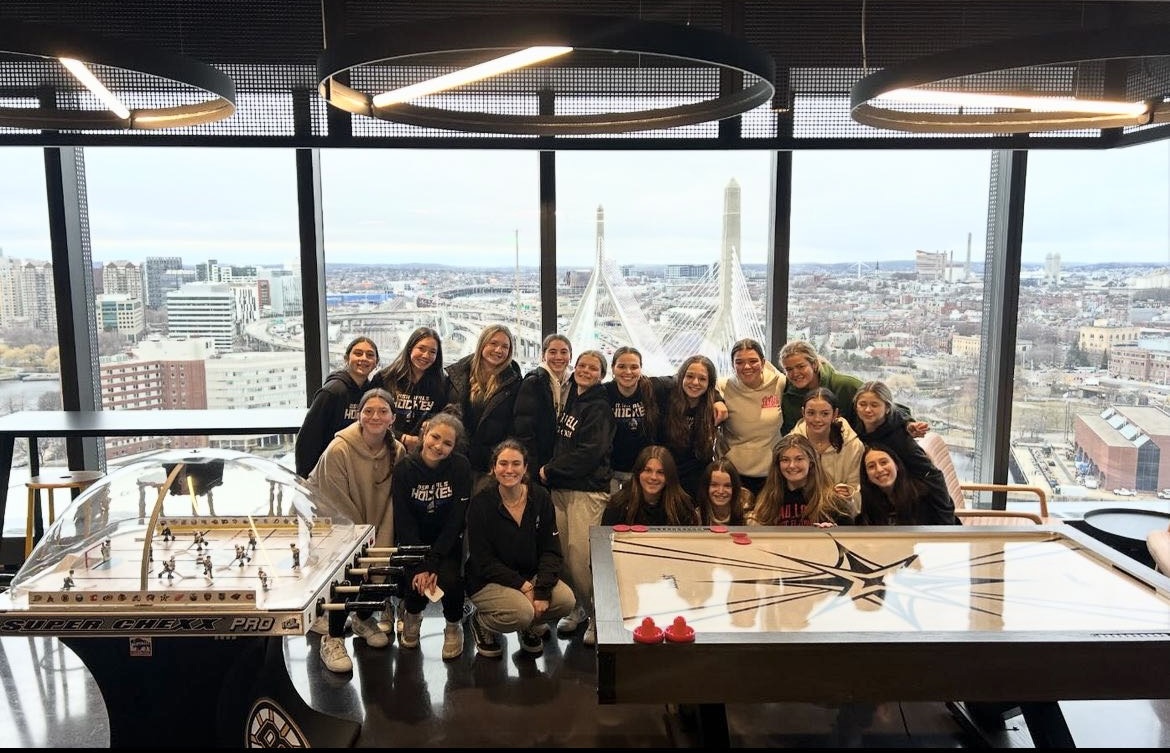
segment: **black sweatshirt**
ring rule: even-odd
[[[490,582],[520,590],[525,581],[534,580],[534,598],[547,601],[560,577],[563,560],[554,511],[549,492],[537,484],[529,484],[527,502],[519,526],[503,506],[497,484],[492,483],[478,493],[470,504],[467,517],[469,556],[466,567],[468,593],[473,595]]]
[[[357,385],[346,368],[330,374],[314,395],[295,441],[295,468],[297,475],[307,478],[335,434],[358,419],[360,401],[369,384]]]
[[[430,545],[431,549],[422,569],[435,573],[440,562],[449,556],[462,556],[462,539],[472,483],[469,462],[462,454],[452,453],[434,469],[425,465],[417,448],[405,456],[395,465],[391,485],[391,501],[393,505],[395,541],[399,545]]]
[[[542,467],[549,489],[563,489],[579,491],[608,491],[612,473],[610,461],[614,431],[613,414],[603,385],[597,384],[580,393],[575,381],[570,380],[566,406],[561,415],[552,458]]]

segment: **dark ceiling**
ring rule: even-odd
[[[1056,135],[924,136],[882,131],[855,123],[849,117],[849,89],[866,72],[941,51],[1046,33],[1170,23],[1170,2],[1086,2],[994,0],[919,2],[912,0],[747,0],[701,1],[555,0],[546,2],[426,0],[392,2],[388,0],[6,0],[0,7],[0,35],[5,20],[69,25],[109,37],[148,44],[212,64],[236,82],[237,114],[217,123],[159,132],[42,132],[0,128],[0,144],[193,144],[299,146],[386,146],[612,148],[1053,148],[1103,148],[1163,138],[1165,126],[1064,133]],[[555,139],[459,133],[343,114],[318,97],[315,63],[323,48],[327,24],[330,41],[373,28],[471,14],[508,14],[535,12],[566,12],[636,18],[729,33],[765,50],[775,60],[777,94],[772,107],[762,106],[721,127],[715,123],[597,138],[559,137]],[[646,73],[636,61],[562,71],[558,80],[565,91],[627,96],[685,97],[719,85],[708,72],[681,70],[665,76]],[[10,103],[55,91],[60,99],[78,87],[55,66],[0,54],[0,102]],[[115,69],[104,73],[114,89],[134,90],[147,104],[182,95],[164,82]],[[1161,58],[1137,61],[1146,86],[1161,94],[1169,80]],[[1080,64],[1070,75],[1081,87],[1111,80],[1105,62]],[[418,67],[378,66],[369,77],[385,84],[417,77]],[[528,106],[518,97],[504,108]],[[1001,77],[1027,76],[1028,71],[1016,70]]]

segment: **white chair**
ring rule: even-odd
[[[933,463],[942,471],[954,503],[956,515],[965,525],[1002,525],[1041,524],[1052,521],[1048,518],[1047,495],[1045,490],[1036,486],[1009,484],[991,484],[959,481],[948,446],[942,436],[935,432],[929,432],[917,440]],[[966,491],[981,491],[1035,494],[1039,500],[1039,514],[1022,511],[977,509],[966,508]]]

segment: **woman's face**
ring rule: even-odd
[[[822,398],[814,398],[807,401],[803,408],[803,415],[808,436],[825,437],[829,434],[833,421],[837,419],[839,412],[830,405],[828,401]]]
[[[708,388],[709,382],[709,376],[706,367],[701,363],[692,363],[684,373],[682,388],[684,393],[689,399],[693,401],[701,398]]]
[[[359,422],[365,431],[376,434],[383,434],[389,429],[393,422],[393,413],[389,404],[384,399],[377,397],[372,397],[362,406],[359,417]]]
[[[874,393],[869,391],[858,393],[855,399],[855,410],[867,431],[873,431],[883,423],[887,414],[887,404]]]
[[[650,458],[639,473],[639,482],[641,485],[643,493],[648,496],[656,496],[661,493],[666,483],[666,475],[662,462],[655,458]]]
[[[724,507],[731,504],[733,488],[730,474],[726,472],[717,470],[712,472],[708,489],[708,494],[713,505],[720,507]]]
[[[347,368],[360,384],[364,382],[377,365],[378,359],[376,350],[372,343],[362,340],[354,344],[347,355]]]
[[[416,377],[420,376],[429,368],[433,365],[437,357],[438,349],[438,343],[433,337],[424,337],[414,344],[409,355],[410,363]]]
[[[897,466],[892,457],[887,452],[880,450],[869,450],[864,457],[864,468],[868,478],[874,485],[885,491],[892,489],[897,478]]]
[[[571,360],[571,349],[568,343],[563,340],[553,340],[544,352],[543,357],[545,363],[552,372],[558,376],[562,376]]]
[[[457,436],[455,429],[449,425],[443,424],[429,425],[423,436],[421,454],[424,462],[429,466],[435,466],[450,455],[455,447]]]
[[[781,474],[791,488],[802,488],[809,477],[810,461],[804,451],[796,447],[787,447],[782,450],[777,459],[777,463]]]
[[[589,355],[582,355],[578,359],[574,368],[574,379],[580,388],[584,390],[600,383],[602,376],[602,364],[595,356]]]
[[[480,357],[490,368],[499,368],[507,362],[511,354],[511,346],[509,338],[504,332],[496,332],[487,341],[481,350]]]
[[[797,354],[783,359],[781,363],[789,383],[799,390],[806,390],[815,388],[819,386],[819,374],[817,369],[805,356]]]
[[[735,353],[733,357],[733,365],[737,376],[744,385],[750,388],[759,387],[763,381],[763,361],[757,352],[751,348],[743,348]]]
[[[632,394],[641,376],[641,360],[638,355],[631,353],[625,353],[617,358],[613,365],[613,377],[619,388],[625,394]]]
[[[522,482],[526,469],[526,465],[523,455],[520,451],[510,448],[505,448],[498,455],[492,469],[493,475],[502,488],[514,488]]]

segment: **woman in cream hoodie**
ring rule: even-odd
[[[406,449],[389,432],[394,420],[392,395],[384,389],[374,388],[364,393],[358,406],[358,421],[336,433],[307,479],[309,485],[317,490],[322,500],[319,515],[343,517],[355,523],[374,525],[376,546],[389,546],[393,540],[393,510],[390,491],[393,466]],[[364,639],[369,647],[380,648],[388,645],[390,638],[367,609],[350,614],[349,622],[355,634]],[[320,646],[320,658],[330,671],[344,673],[353,669],[342,635],[323,635]],[[385,622],[393,623],[393,609],[388,599],[383,615]],[[313,627],[314,632],[328,631],[327,625],[318,620]]]
[[[782,424],[781,397],[786,385],[786,378],[777,368],[765,359],[763,347],[758,341],[748,338],[737,341],[731,349],[731,360],[736,373],[734,377],[719,379],[718,387],[727,406],[727,420],[722,424],[719,446],[721,456],[731,461],[739,473],[743,484],[754,496],[762,489],[772,462],[773,447],[780,437],[780,428]]]

